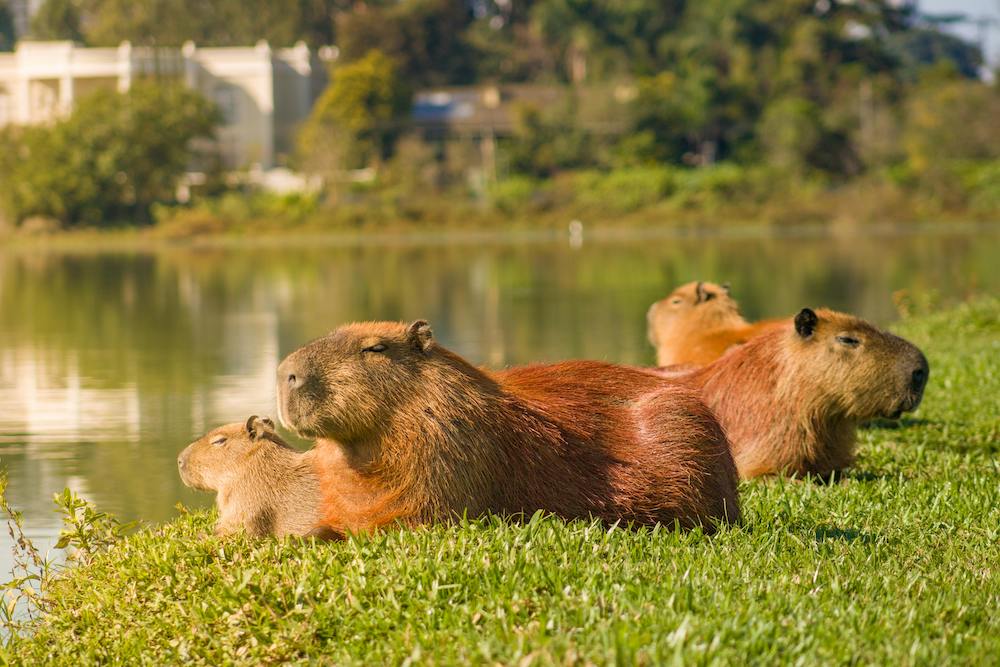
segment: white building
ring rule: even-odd
[[[154,76],[180,79],[218,105],[224,119],[217,133],[219,151],[225,167],[232,169],[256,167],[267,169],[283,162],[283,157],[293,149],[295,128],[307,115],[326,82],[326,66],[303,42],[290,49],[272,49],[264,40],[252,47],[200,48],[189,42],[179,49],[133,47],[126,41],[116,48],[85,48],[68,41],[48,42],[21,41],[14,52],[0,54],[0,125],[44,123],[69,113],[78,98],[98,89],[128,90],[135,79]]]

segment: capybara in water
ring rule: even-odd
[[[929,372],[927,360],[917,347],[856,317],[824,309],[815,311],[805,308],[784,326],[775,328],[735,348],[716,361],[701,368],[662,369],[662,374],[701,389],[703,399],[715,411],[729,438],[741,478],[777,473],[829,475],[852,464],[857,424],[877,417],[898,418],[901,413],[914,410],[920,403]]]
[[[702,525],[711,531],[716,523],[738,521],[737,475],[723,430],[696,390],[670,383],[651,371],[595,362],[572,362],[516,368],[494,373],[477,368],[435,342],[426,321],[410,324],[379,322],[346,325],[292,353],[278,366],[278,416],[287,427],[317,441],[325,524],[338,531],[365,530],[394,522],[410,525],[483,514],[520,515],[542,510],[570,519],[593,516],[609,523]]]
[[[215,529],[216,534],[225,535],[243,530],[252,535],[285,535],[331,537],[321,523],[320,490],[312,451],[300,452],[292,448],[277,435],[271,420],[252,416],[244,423],[228,424],[215,429],[186,447],[178,457],[178,467],[182,480],[186,485],[199,490],[216,491],[219,516]]]
[[[648,337],[657,352],[657,365],[662,366],[685,364],[702,365],[712,362],[733,346],[744,343],[755,336],[790,320],[765,320],[751,324],[743,318],[735,300],[731,298],[727,284],[720,285],[709,282],[690,282],[675,289],[669,296],[652,304],[647,313]]]

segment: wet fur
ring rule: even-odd
[[[597,517],[607,523],[704,525],[710,531],[716,521],[738,521],[736,473],[723,431],[695,390],[667,383],[649,371],[593,362],[527,366],[494,373],[475,368],[459,356],[423,337],[399,323],[351,324],[292,353],[279,370],[279,414],[288,427],[315,438],[325,523],[335,530],[366,530],[395,521],[414,524],[492,513],[515,515],[543,510],[568,518]],[[292,371],[315,378],[294,390],[281,386]],[[356,351],[375,342],[389,346],[378,358]]]

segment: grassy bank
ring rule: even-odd
[[[323,200],[310,195],[228,194],[202,200],[192,206],[156,208],[156,234],[171,238],[219,234],[449,229],[564,230],[570,220],[619,228],[660,226],[717,230],[736,225],[795,225],[833,222],[854,224],[950,220],[995,221],[1000,210],[1000,171],[993,162],[957,168],[932,182],[934,187],[884,172],[839,182],[766,168],[722,164],[696,169],[659,166],[569,171],[542,179],[510,175],[476,194],[464,188],[419,187],[396,178],[392,170],[371,184],[357,184]]]
[[[355,538],[339,545],[207,537],[212,517],[201,512],[121,539],[86,564],[66,570],[45,586],[42,616],[4,648],[3,657],[14,664],[122,662],[213,664],[318,661],[334,664],[469,663],[704,662],[867,662],[889,664],[984,664],[1000,655],[1000,490],[1000,300],[988,297],[947,312],[910,316],[895,328],[925,349],[933,370],[924,403],[917,413],[897,423],[880,423],[862,430],[858,467],[836,484],[761,479],[741,486],[746,523],[710,538],[664,530],[630,532],[540,517],[520,526],[494,520]]]
[[[55,219],[35,218],[17,227],[0,228],[0,241],[3,245],[132,248],[164,243],[253,238],[273,243],[319,236],[364,239],[412,234],[501,233],[526,234],[565,233],[571,220],[580,220],[589,234],[595,230],[614,232],[659,229],[697,233],[724,233],[733,229],[796,229],[806,226],[972,222],[1000,221],[1000,170],[995,162],[952,164],[946,175],[927,181],[888,172],[871,174],[840,182],[801,176],[769,168],[720,164],[698,169],[658,166],[568,171],[543,179],[512,175],[476,193],[465,187],[435,188],[401,181],[391,168],[372,183],[353,184],[336,193],[282,195],[249,189],[203,196],[186,205],[153,205],[149,224],[134,226],[134,220],[62,228]]]

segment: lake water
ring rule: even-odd
[[[892,292],[937,293],[942,303],[1000,289],[1000,227],[937,227],[832,232],[808,230],[785,236],[752,233],[697,237],[651,232],[590,237],[577,248],[564,235],[509,237],[474,236],[362,243],[302,242],[276,248],[250,244],[203,247],[165,247],[145,252],[64,252],[0,249],[0,464],[9,474],[9,500],[25,513],[28,535],[48,545],[59,530],[51,496],[67,486],[125,520],[165,521],[176,515],[175,504],[209,506],[212,497],[184,489],[177,474],[174,459],[182,447],[211,428],[255,414],[274,415],[274,371],[283,354],[344,322],[369,319],[429,319],[438,340],[477,363],[495,366],[572,358],[587,358],[650,365],[654,356],[646,341],[644,315],[648,305],[676,285],[694,279],[729,281],[748,318],[788,315],[803,306],[830,305],[888,325],[896,316]],[[0,539],[0,578],[11,567],[6,529]]]

